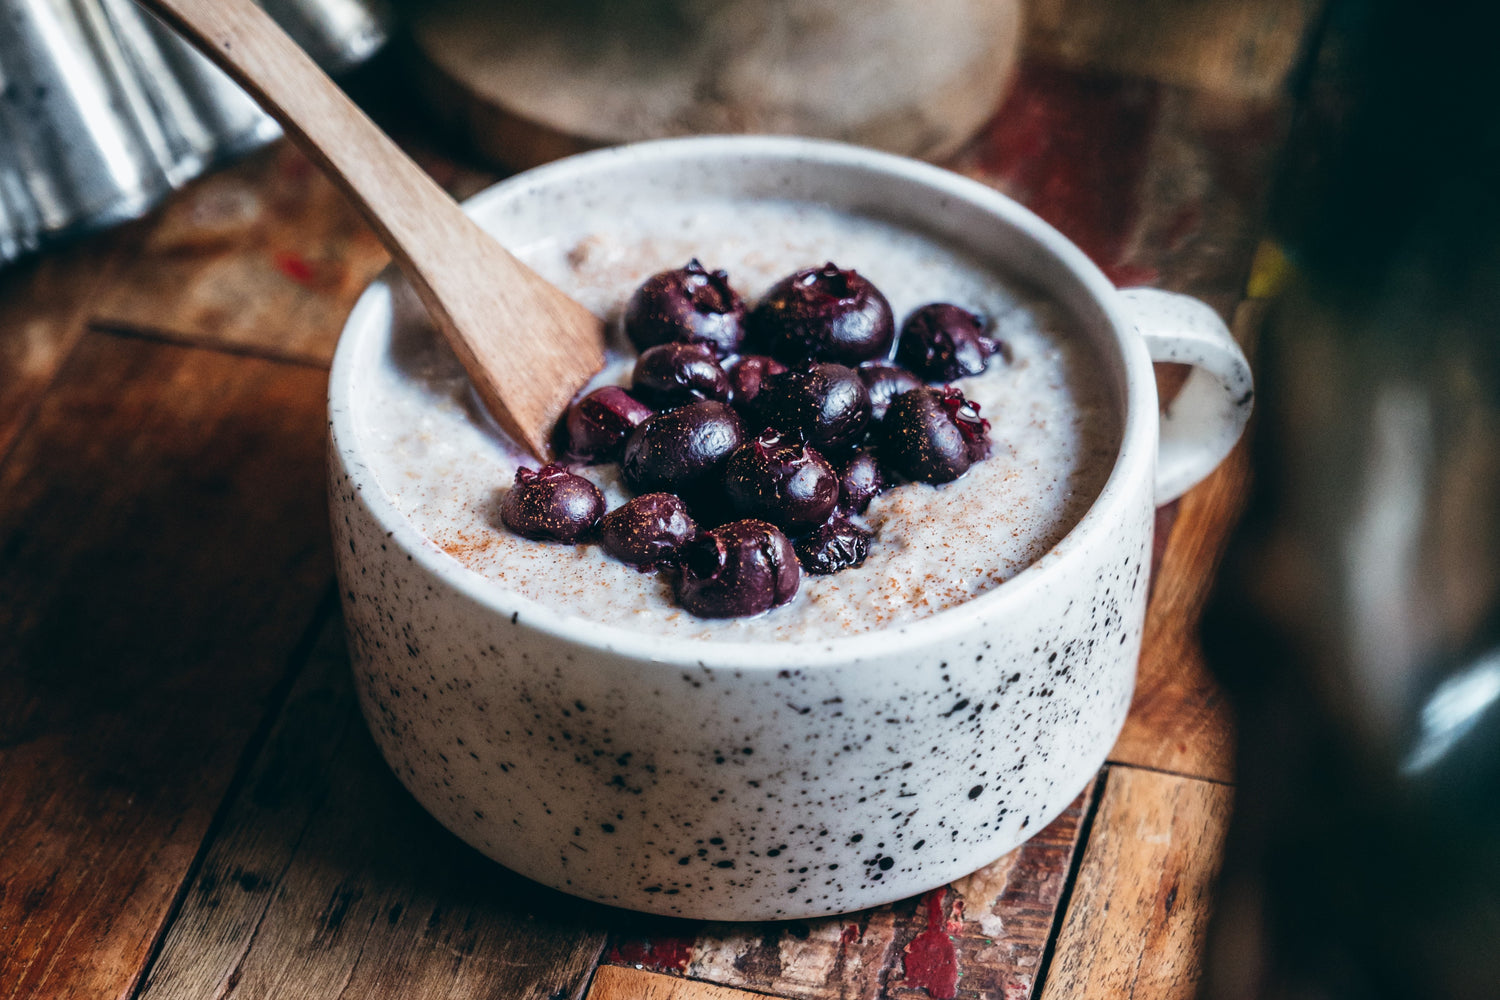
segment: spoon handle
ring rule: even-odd
[[[252,0],[138,0],[180,32],[245,88],[352,200],[392,254],[454,350],[489,409],[509,434],[540,457],[545,454],[547,430],[582,382],[603,364],[602,329],[598,320],[487,236],[419,166],[374,124]]]

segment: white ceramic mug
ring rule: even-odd
[[[665,193],[804,199],[884,218],[935,237],[1052,296],[1095,349],[1123,415],[1122,446],[1106,485],[1084,517],[1061,542],[1013,579],[963,604],[908,624],[831,641],[732,643],[654,637],[539,608],[463,567],[415,531],[371,475],[349,399],[393,332],[391,287],[376,282],[351,313],[332,369],[330,495],[341,591],[362,708],[386,759],[415,797],[450,830],[500,863],[549,886],[607,904],[703,919],[779,919],[851,911],[919,893],[977,869],[1039,831],[1075,797],[1105,760],[1131,700],[1145,610],[1154,509],[1208,474],[1235,443],[1250,413],[1251,375],[1243,356],[1214,311],[1194,300],[1145,288],[1118,292],[1080,250],[1030,212],[991,189],[930,165],[838,144],[779,138],[699,138],[627,146],[574,157],[510,179],[471,200],[470,213],[503,240],[525,242],[559,221]],[[1169,413],[1159,418],[1152,360],[1198,366]]]

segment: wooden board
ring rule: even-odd
[[[1324,4],[1319,0],[1136,0],[1127,4],[1102,0],[1031,0],[1028,4],[1028,48],[1033,54],[1051,61],[1147,78],[1210,92],[1263,100],[1274,99],[1286,84]]]
[[[358,713],[340,620],[331,614],[324,623],[316,648],[222,823],[223,832],[207,851],[140,994],[140,1000],[193,997],[266,998],[495,996],[516,1000],[577,996],[604,943],[588,909],[510,874],[464,846],[423,813],[391,776],[371,742]]]
[[[1220,864],[1232,795],[1228,787],[1198,780],[1127,768],[1111,768],[1042,995],[1042,1000],[1089,1000],[1137,996],[1154,1000],[1192,1000],[1201,974],[1200,956],[1211,910],[1211,888]]]
[[[246,745],[269,706],[331,573],[322,489],[324,382],[320,372],[94,334],[83,338],[0,471],[0,707],[0,888],[0,981],[9,997],[111,997],[127,995],[139,975]]]
[[[856,6],[831,2],[768,4],[755,0],[722,0],[714,4],[665,4],[642,0],[558,4],[544,0],[517,0],[501,5],[482,0],[441,0],[412,8],[412,27],[420,85],[433,112],[491,161],[520,168],[602,145],[679,135],[737,133],[794,134],[836,139],[933,160],[948,157],[989,118],[1013,72],[1021,42],[1021,0],[864,0]]]
[[[602,966],[597,970],[585,1000],[761,1000],[762,995],[739,990],[632,969],[613,966]]]
[[[99,293],[107,285],[117,259],[121,238],[116,234],[77,244],[42,257],[30,259],[0,271],[0,460],[5,454],[75,344],[82,335]]]
[[[604,960],[801,1000],[844,1000],[848,998],[985,998],[998,995],[1029,996],[1060,902],[1066,873],[1076,852],[1093,791],[1090,785],[1067,810],[1026,844],[973,874],[920,897],[851,915],[779,924],[700,924],[695,922],[636,920],[632,929],[614,933]]]

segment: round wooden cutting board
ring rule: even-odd
[[[839,139],[929,159],[942,159],[969,138],[993,114],[1012,75],[1021,38],[1020,0],[634,0],[433,0],[410,9],[423,93],[434,113],[467,136],[481,154],[508,167],[522,168],[595,146],[675,135],[711,133],[785,133]]]

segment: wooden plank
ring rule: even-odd
[[[1083,72],[1026,60],[1009,96],[992,121],[950,165],[1024,203],[1075,242],[1119,285],[1148,284],[1197,295],[1227,314],[1241,298],[1260,232],[1274,167],[1290,121],[1288,105],[1223,98],[1134,78]]]
[[[1042,995],[1042,1000],[1091,1000],[1097,998],[1147,997],[1157,1000],[1192,1000],[1201,974],[1200,958],[1210,913],[1213,882],[1219,869],[1233,792],[1225,785],[1129,768],[1111,768]]]
[[[1109,760],[1226,782],[1233,779],[1234,732],[1230,708],[1204,661],[1198,629],[1221,559],[1246,502],[1251,477],[1247,445],[1242,443],[1216,472],[1181,499],[1161,553],[1148,610],[1135,694],[1126,723]],[[1267,303],[1250,299],[1237,310],[1233,326],[1237,337],[1251,355]]]
[[[1054,919],[1092,792],[1089,788],[1053,822],[1024,845],[973,874],[923,896],[855,914],[815,920],[773,924],[695,924],[683,921],[633,922],[629,930],[615,933],[604,961],[802,1000],[847,1000],[851,998],[976,998],[1029,996]]]
[[[0,969],[6,998],[122,997],[132,990],[230,779],[331,579],[323,490],[324,376],[304,368],[91,334],[82,339],[0,472],[0,748]]]
[[[1139,76],[1186,87],[1256,99],[1272,98],[1287,82],[1323,6],[1321,0],[1139,0],[1125,5],[1104,0],[1029,0],[1027,48],[1035,55],[1072,66]]]
[[[0,271],[0,459],[4,456],[83,331],[96,297],[107,281],[118,257],[119,236],[104,236],[14,264]]]
[[[358,715],[340,623],[335,615],[324,629],[307,670],[299,677],[274,728],[207,853],[139,995],[141,1000],[198,997],[497,997],[544,1000],[577,997],[604,944],[595,909],[527,883],[467,848],[429,819],[388,773]]]
[[[329,181],[288,144],[279,143],[237,165],[194,182],[142,226],[135,252],[94,312],[96,324],[140,331],[160,331],[203,345],[248,348],[303,361],[328,362],[345,317],[359,293],[388,260],[377,239]]]
[[[585,1000],[764,1000],[762,995],[640,970],[615,966],[601,966],[596,973]]]

